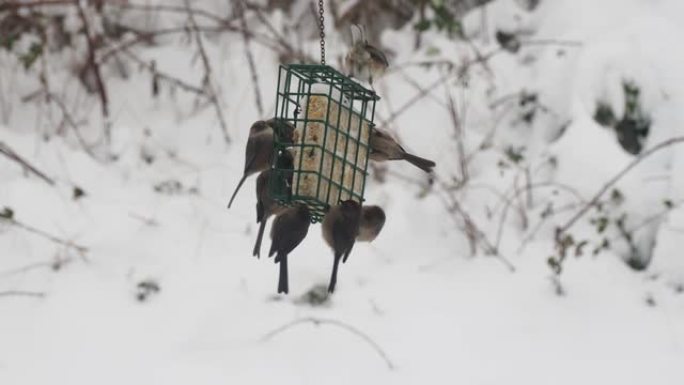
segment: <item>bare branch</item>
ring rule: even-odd
[[[263,116],[263,107],[261,93],[259,87],[259,80],[254,58],[250,45],[250,37],[247,32],[248,28],[245,16],[245,0],[239,0],[237,3],[237,10],[239,17],[241,27],[243,31],[242,35],[244,43],[246,55],[251,75],[251,79],[253,84],[257,109],[259,116]]]
[[[457,150],[458,162],[461,174],[461,178],[460,183],[466,183],[468,179],[468,162],[466,158],[464,143],[465,137],[465,128],[457,110],[455,104],[453,97],[446,84],[445,85],[445,91],[448,101],[448,109],[454,130],[457,146]]]
[[[411,107],[418,102],[428,95],[429,95],[431,91],[446,82],[454,75],[448,72],[447,74],[441,76],[435,81],[419,91],[419,92],[406,102],[398,109],[391,114],[387,119],[381,121],[379,127],[387,126],[405,112]]]
[[[90,25],[80,0],[73,0],[77,7],[79,16],[83,24],[83,28],[87,43],[88,48],[87,59],[87,65],[93,73],[96,82],[101,105],[101,109],[104,122],[104,133],[107,144],[111,143],[111,127],[109,119],[109,113],[108,96],[104,81],[103,81],[99,65],[96,59],[96,54],[97,48],[94,37],[91,30]]]
[[[194,35],[198,48],[201,60],[205,70],[203,82],[207,89],[209,98],[214,106],[221,127],[225,142],[229,144],[231,141],[228,131],[228,127],[223,114],[222,108],[219,102],[217,92],[213,82],[211,65],[202,40],[201,33],[198,29],[194,16],[192,8],[190,6],[189,0],[185,0],[185,5],[187,10],[189,23],[194,33]]]
[[[384,361],[390,370],[394,370],[395,366],[381,347],[371,338],[367,334],[352,326],[337,320],[331,319],[325,319],[313,317],[304,317],[292,321],[268,333],[260,339],[263,342],[268,341],[283,332],[295,326],[307,323],[310,323],[316,326],[325,325],[335,326],[350,332],[360,338],[373,348]]]
[[[58,270],[64,265],[73,261],[73,257],[59,257],[61,258],[56,258],[52,261],[48,262],[38,262],[27,265],[22,267],[16,268],[11,269],[0,272],[0,278],[3,278],[15,275],[24,273],[35,270],[47,268],[53,270]]]
[[[168,12],[186,14],[190,10],[194,15],[201,16],[216,22],[222,25],[229,25],[235,18],[223,18],[212,12],[199,8],[189,7],[177,5],[163,4],[156,4],[154,5],[123,2],[124,3],[108,3],[107,5],[124,9],[151,12]]]
[[[573,216],[564,224],[558,228],[557,233],[558,237],[569,229],[581,218],[586,214],[589,209],[596,205],[602,196],[623,177],[643,160],[653,154],[663,149],[679,143],[684,142],[684,137],[676,137],[666,140],[643,152],[618,173],[602,186],[586,204]]]
[[[501,255],[496,246],[489,241],[482,230],[475,223],[470,216],[461,206],[457,200],[452,200],[451,209],[459,214],[463,219],[467,227],[474,235],[476,240],[480,243],[486,254],[495,258],[502,262],[511,273],[516,272],[516,268],[508,259]]]
[[[516,251],[516,254],[520,254],[524,251],[528,244],[532,241],[542,228],[545,223],[551,218],[555,215],[563,213],[569,211],[574,210],[581,205],[578,204],[569,204],[562,207],[555,209],[547,215],[542,216],[541,220],[534,226],[522,240]]]
[[[53,6],[73,4],[73,0],[36,0],[31,2],[23,1],[11,1],[3,2],[0,6],[0,11],[18,8],[31,8],[45,6]]]
[[[62,246],[73,249],[83,256],[87,253],[88,249],[71,241],[65,240],[48,233],[44,231],[23,223],[18,221],[11,217],[0,217],[0,223],[4,222],[24,230],[28,232],[41,237],[49,241]]]
[[[17,163],[21,166],[27,171],[35,175],[48,184],[52,186],[55,186],[55,181],[44,173],[31,164],[26,160],[20,156],[6,144],[4,142],[0,142],[0,154],[4,155],[11,160]]]
[[[130,26],[121,26],[130,31],[135,35],[134,37],[108,48],[98,59],[98,63],[102,64],[114,56],[120,51],[127,49],[144,42],[153,42],[155,38],[166,35],[183,34],[188,32],[187,26],[178,26],[152,30],[137,30]],[[223,24],[218,26],[197,25],[197,30],[202,32],[213,33],[229,32],[246,34],[255,41],[273,50],[278,51],[279,47],[277,43],[267,36],[237,27],[232,25]]]
[[[129,57],[132,60],[143,67],[157,77],[166,81],[186,91],[194,93],[206,97],[206,90],[194,85],[188,83],[178,78],[168,74],[160,71],[152,66],[152,64],[145,61],[127,49],[123,49],[122,53]]]
[[[28,297],[41,298],[45,297],[46,294],[43,292],[23,291],[19,290],[11,290],[7,291],[1,291],[0,293],[0,297],[21,296]]]
[[[454,195],[455,191],[448,186],[442,181],[436,178],[442,190],[449,199],[445,199],[444,203],[448,212],[457,214],[463,221],[465,228],[465,232],[471,245],[471,251],[474,255],[476,243],[480,245],[486,255],[491,256],[501,261],[508,270],[512,273],[516,271],[516,267],[506,258],[502,256],[497,247],[491,243],[479,226],[475,222],[470,215],[460,204],[458,200]]]
[[[83,150],[93,159],[99,162],[100,160],[92,149],[92,146],[87,143],[81,134],[78,126],[76,122],[61,99],[47,90],[46,98],[48,102],[54,102],[58,107],[62,113],[63,121],[65,123],[72,128],[77,139]]]
[[[398,70],[398,71],[403,79],[417,91],[424,92],[423,86],[417,81],[406,73],[408,72],[404,70]],[[431,100],[440,105],[448,111],[449,107],[447,103],[437,97],[430,92],[428,92],[427,97],[430,97]]]
[[[316,59],[300,50],[293,47],[287,40],[272,24],[264,14],[260,7],[250,2],[245,3],[246,8],[254,12],[258,21],[268,29],[277,44],[289,55],[293,56],[306,63],[315,63]],[[272,47],[275,51],[279,51],[277,45],[276,47]]]

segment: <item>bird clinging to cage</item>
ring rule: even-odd
[[[278,293],[283,293],[287,294],[289,291],[288,270],[287,263],[288,254],[294,250],[306,237],[311,222],[311,218],[309,210],[307,206],[302,204],[298,204],[289,208],[276,217],[271,228],[271,237],[272,241],[269,253],[269,257],[276,253],[275,262],[279,264],[279,272]]]
[[[363,206],[362,209],[359,229],[359,233],[356,238],[356,241],[365,242],[371,242],[376,239],[384,226],[386,219],[386,215],[384,211],[381,207],[374,205],[370,206]]]
[[[256,207],[257,221],[260,225],[258,230],[257,237],[253,251],[253,256],[260,257],[260,252],[263,235],[266,223],[271,215],[277,215],[285,211],[287,207],[281,205],[272,198],[269,193],[269,183],[275,183],[281,185],[276,188],[287,188],[286,180],[279,178],[275,171],[270,169],[261,172],[257,177],[256,186],[256,192],[257,202]]]
[[[366,38],[364,28],[358,25],[351,25],[352,41],[352,46],[345,58],[345,62],[349,76],[368,81],[372,88],[374,78],[377,79],[383,75],[389,65],[387,58],[381,50],[369,44]]]
[[[287,142],[292,142],[295,128],[291,124],[274,119],[266,121],[260,120],[252,124],[246,145],[245,152],[245,162],[243,174],[228,204],[229,209],[238,192],[246,178],[254,174],[268,169],[271,163],[273,153],[274,133],[280,141]]]
[[[322,226],[323,237],[327,244],[333,249],[334,255],[334,262],[328,289],[330,293],[334,292],[337,280],[338,270],[340,259],[345,263],[351,252],[359,232],[362,208],[360,204],[353,200],[340,201],[340,204],[330,208],[323,221]]]
[[[428,173],[431,173],[436,164],[432,161],[406,152],[403,147],[386,132],[382,131],[381,129],[375,128],[371,134],[370,143],[371,150],[370,159],[376,161],[399,160],[405,160],[417,167]]]

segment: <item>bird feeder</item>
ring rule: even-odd
[[[364,201],[364,194],[370,150],[370,138],[374,125],[375,102],[380,99],[375,93],[329,66],[324,65],[291,64],[280,66],[278,80],[275,118],[277,122],[290,124],[295,127],[292,141],[281,140],[282,135],[275,135],[271,168],[276,176],[269,181],[269,192],[272,198],[284,205],[305,204],[309,209],[314,223],[322,220],[330,206],[338,204],[342,200],[352,199],[360,203]]]

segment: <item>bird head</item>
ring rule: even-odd
[[[263,132],[269,129],[269,125],[264,121],[260,120],[256,122],[251,125],[250,130],[250,136]]]

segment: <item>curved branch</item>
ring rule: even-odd
[[[558,228],[557,235],[559,236],[571,228],[580,218],[584,216],[589,209],[597,204],[602,195],[604,194],[631,170],[643,160],[653,154],[663,149],[678,143],[684,142],[684,137],[674,137],[658,144],[642,153],[622,170],[618,173],[602,186],[586,204],[573,216],[563,225]]]
[[[268,341],[283,332],[295,326],[306,323],[310,323],[316,326],[325,325],[331,325],[345,330],[355,335],[360,338],[373,348],[384,361],[390,370],[394,370],[395,366],[381,347],[371,338],[366,334],[354,327],[343,322],[332,319],[325,319],[313,317],[304,317],[292,321],[268,333],[261,338],[262,342]]]

